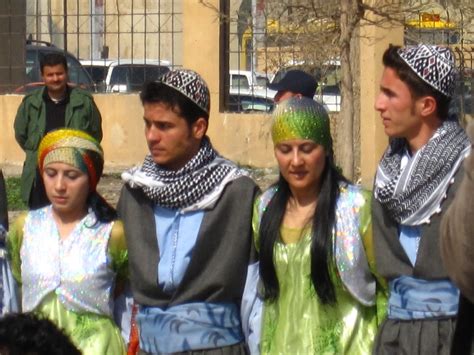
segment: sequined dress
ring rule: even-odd
[[[119,329],[113,320],[113,293],[116,281],[125,278],[127,271],[128,258],[123,229],[121,222],[103,223],[95,223],[95,214],[91,211],[77,224],[67,238],[61,239],[52,215],[51,205],[43,208],[29,212],[18,219],[8,235],[7,246],[13,274],[22,289],[22,308],[23,312],[34,311],[52,320],[70,336],[73,341],[85,355],[106,354],[114,355],[125,354],[125,346]]]
[[[369,196],[356,187],[349,185],[341,188],[341,193],[337,205],[337,229],[334,240],[334,258],[330,271],[335,290],[337,302],[334,306],[324,305],[319,301],[311,281],[310,260],[311,232],[310,228],[300,229],[281,227],[282,240],[299,240],[286,244],[280,240],[274,245],[274,262],[280,289],[279,298],[274,302],[264,302],[261,328],[260,353],[265,354],[338,354],[365,355],[371,353],[378,325],[384,315],[378,310],[377,304],[384,304],[383,290],[371,271],[373,266],[373,257],[367,258],[364,246],[371,243],[370,210]],[[266,205],[272,194],[267,192],[256,201],[256,213],[254,213],[254,231],[258,231],[259,221],[262,207]]]

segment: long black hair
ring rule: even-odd
[[[116,210],[96,191],[92,191],[89,195],[87,199],[87,205],[91,208],[94,213],[96,217],[96,223],[106,223],[111,222],[117,219],[118,217]]]
[[[336,302],[335,292],[329,269],[333,254],[333,230],[336,220],[336,204],[339,194],[341,182],[347,182],[346,178],[340,173],[334,162],[332,148],[326,154],[325,167],[321,177],[321,187],[312,221],[311,262],[311,279],[318,297],[323,304],[331,304]],[[276,300],[279,294],[279,286],[273,259],[275,243],[281,238],[280,229],[291,192],[288,183],[280,174],[279,181],[275,184],[277,187],[276,192],[266,208],[262,216],[259,231],[260,275],[263,282],[263,299],[272,301]]]
[[[116,220],[118,217],[116,210],[97,192],[95,185],[93,191],[90,192],[86,201],[87,206],[92,209],[96,217],[96,221],[94,225],[98,223],[107,223]],[[99,181],[102,176],[103,172],[104,164],[103,155],[93,150],[87,150],[87,154],[88,158],[92,163],[94,167],[95,171],[94,170],[96,182],[95,181],[94,185],[98,184]],[[87,169],[87,173],[89,177],[89,182],[91,183],[92,176],[90,176],[91,172]]]

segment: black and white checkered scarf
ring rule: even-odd
[[[200,149],[197,154],[180,169],[176,171],[164,169],[154,162],[151,155],[147,155],[142,165],[131,169],[122,174],[122,179],[133,188],[141,188],[144,192],[154,203],[167,208],[192,210],[197,209],[203,209],[213,204],[219,197],[227,183],[247,173],[230,161],[219,156],[212,146],[207,136],[202,142]]]
[[[405,166],[402,166],[402,159],[404,155],[408,155],[407,145],[405,139],[393,139],[383,156],[376,173],[375,190],[375,197],[389,212],[392,218],[400,224],[413,225],[418,225],[429,222],[430,217],[436,212],[440,212],[441,204],[446,196],[447,189],[452,182],[455,174],[464,159],[470,151],[470,142],[465,132],[457,122],[445,121],[437,130],[431,139],[409,159]]]

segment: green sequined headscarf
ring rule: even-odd
[[[271,131],[273,143],[276,145],[283,141],[295,139],[306,139],[311,140],[318,144],[322,145],[328,151],[332,150],[332,141],[330,133],[330,126],[329,117],[323,105],[311,99],[303,97],[293,97],[278,104],[272,116],[273,119]]]

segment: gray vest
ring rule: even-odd
[[[399,241],[398,223],[393,220],[379,202],[372,196],[372,217],[376,264],[378,273],[389,280],[405,275],[426,280],[448,278],[448,275],[443,264],[440,254],[439,240],[440,234],[440,225],[441,219],[454,197],[456,191],[460,184],[463,173],[462,167],[456,172],[454,183],[448,188],[447,197],[443,202],[441,206],[443,212],[433,215],[429,224],[424,224],[421,229],[421,238],[416,263],[412,266],[409,259]]]
[[[138,304],[159,307],[164,307],[191,302],[236,302],[239,306],[246,278],[247,269],[253,246],[251,225],[253,201],[259,189],[251,179],[244,176],[229,183],[214,207],[205,211],[191,259],[181,283],[172,295],[166,294],[158,285],[159,246],[157,242],[155,221],[152,203],[140,189],[132,189],[127,184],[123,187],[118,205],[119,215],[124,224],[129,256],[129,266],[133,295]]]

